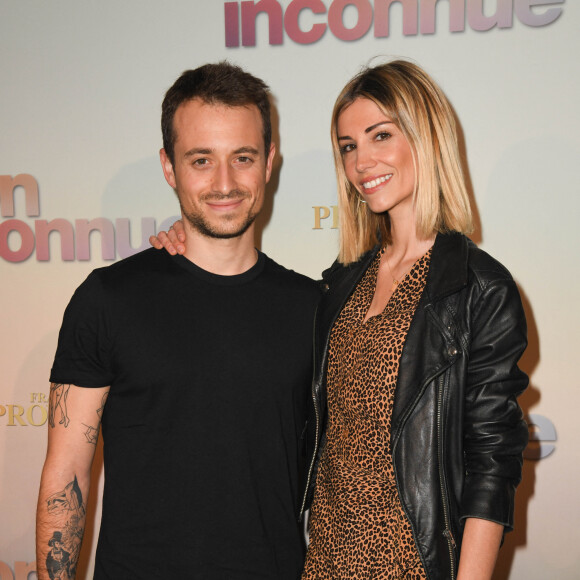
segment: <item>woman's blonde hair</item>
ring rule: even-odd
[[[402,131],[412,150],[416,176],[414,196],[417,234],[425,238],[436,232],[456,231],[466,233],[472,232],[472,216],[458,148],[455,118],[449,102],[437,84],[419,67],[411,62],[398,60],[364,69],[347,83],[337,99],[332,114],[331,136],[337,177],[340,230],[339,261],[347,264],[355,261],[378,242],[378,235],[387,244],[390,240],[390,224],[388,214],[374,214],[360,199],[359,193],[346,177],[337,131],[338,118],[343,110],[359,98],[370,99]]]

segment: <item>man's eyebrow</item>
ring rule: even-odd
[[[203,155],[208,155],[213,153],[213,150],[208,148],[192,148],[185,153],[184,156],[186,158],[196,155],[200,154]]]
[[[210,148],[192,148],[185,153],[183,157],[188,158],[197,155],[209,155],[214,153],[214,150]],[[243,153],[247,153],[255,155],[259,155],[259,150],[251,146],[243,146],[233,151],[233,155],[238,155]]]
[[[393,124],[393,121],[386,120],[377,123],[365,129],[365,134],[369,133],[370,132],[384,124]],[[338,141],[345,140],[352,140],[352,137],[348,136],[338,136],[337,139]]]
[[[235,154],[247,153],[255,155],[259,155],[259,150],[251,146],[242,146],[234,151],[234,155]]]

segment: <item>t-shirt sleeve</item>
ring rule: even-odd
[[[57,349],[49,381],[54,383],[73,384],[80,387],[97,388],[111,385],[113,377],[110,351],[111,329],[103,287],[98,271],[94,271],[76,290],[65,311],[59,336]]]

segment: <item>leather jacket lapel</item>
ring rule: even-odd
[[[453,363],[457,352],[457,343],[452,333],[452,325],[442,317],[450,317],[451,313],[442,313],[435,306],[438,301],[458,291],[467,284],[467,257],[468,251],[466,238],[458,234],[438,234],[433,248],[426,286],[407,334],[399,365],[399,370],[391,423],[391,440],[394,447],[406,418],[427,385]],[[424,348],[428,344],[430,348]]]

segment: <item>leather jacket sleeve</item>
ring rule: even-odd
[[[486,519],[502,524],[508,529],[513,528],[513,509],[515,489],[521,478],[522,452],[528,442],[528,430],[516,398],[527,386],[527,376],[518,368],[517,363],[527,345],[525,316],[516,284],[506,271],[475,273],[471,271],[478,281],[474,285],[479,296],[472,296],[470,343],[467,347],[468,357],[464,409],[464,439],[465,479],[461,504],[460,518],[474,517]]]

